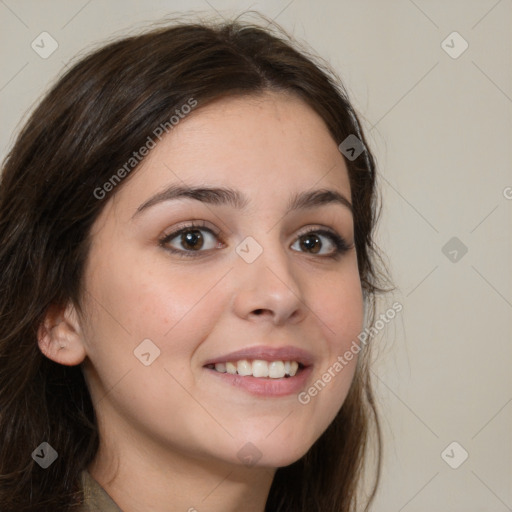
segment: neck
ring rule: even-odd
[[[154,512],[201,512],[206,509],[210,512],[234,512],[242,510],[246,512],[264,512],[266,501],[275,472],[275,468],[248,467],[244,465],[193,457],[178,452],[174,449],[167,452],[150,441],[122,442],[128,436],[113,436],[106,442],[100,442],[98,453],[88,469],[91,474],[124,512],[138,512],[150,510]]]

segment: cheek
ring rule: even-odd
[[[317,369],[315,379],[298,397],[299,402],[306,408],[311,409],[318,420],[316,435],[320,434],[334,418],[342,405],[352,383],[360,351],[358,337],[363,328],[364,315],[363,298],[360,280],[357,270],[357,266],[351,265],[352,270],[331,277],[324,287],[316,287],[311,299],[316,306],[311,308],[316,314],[318,318],[318,323],[321,327],[326,349],[321,367]]]
[[[195,384],[191,370],[191,359],[194,352],[211,330],[214,323],[224,305],[217,301],[214,288],[226,271],[219,273],[172,269],[164,262],[145,262],[119,258],[115,261],[111,259],[95,264],[94,271],[88,277],[89,305],[89,319],[86,335],[91,363],[94,368],[91,380],[97,397],[108,396],[108,402],[112,404],[143,431],[147,426],[141,418],[159,417],[163,425],[172,423],[174,415],[181,413],[187,417],[201,416],[201,412],[192,411],[197,405],[184,390]],[[150,365],[145,366],[141,356],[149,352]]]
[[[116,258],[105,258],[90,265],[95,270],[88,277],[89,289],[95,305],[100,307],[99,313],[103,323],[110,324],[113,329],[121,329],[125,334],[130,333],[131,340],[148,337],[162,338],[184,321],[188,321],[193,311],[201,301],[208,300],[207,295],[218,279],[210,272],[200,273],[191,269],[177,269],[166,264],[165,258],[138,258],[128,253],[119,251]]]
[[[126,288],[125,293],[131,294],[133,307],[130,321],[133,326],[133,331],[142,336],[152,335],[157,339],[161,340],[162,347],[169,351],[182,350],[185,346],[191,353],[207,334],[207,329],[218,319],[224,303],[220,300],[220,291],[216,286],[221,282],[224,272],[216,272],[211,270],[200,272],[191,268],[186,270],[166,267],[160,269],[156,268],[146,272],[135,286],[137,290],[133,298],[134,292]]]
[[[91,306],[88,336],[90,358],[99,375],[103,387],[108,388],[130,369],[137,371],[130,374],[130,380],[139,378],[140,369],[168,369],[184,386],[192,385],[194,381],[190,369],[194,353],[211,331],[225,306],[225,301],[218,300],[225,270],[199,272],[193,269],[171,267],[164,258],[142,261],[127,252],[119,252],[116,260],[109,258],[97,262],[87,281]],[[149,381],[147,372],[140,377],[145,386],[166,389],[169,383],[169,374],[152,372]],[[149,352],[151,358],[158,355],[149,368],[144,367],[136,357]]]
[[[359,276],[357,272],[357,266],[352,270],[330,276],[325,282],[325,286],[316,286],[311,297],[312,309],[318,318],[318,322],[322,329],[324,337],[328,342],[329,350],[337,355],[346,350],[357,337],[363,328],[364,312],[362,290]]]

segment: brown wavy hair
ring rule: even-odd
[[[346,159],[352,193],[356,250],[361,281],[368,310],[375,313],[375,297],[382,289],[381,261],[372,238],[378,214],[375,163],[343,85],[326,63],[288,36],[283,29],[260,15],[267,27],[237,19],[226,22],[176,22],[109,43],[78,61],[55,83],[26,122],[4,162],[0,185],[0,505],[2,512],[74,511],[83,500],[79,475],[94,458],[100,441],[93,407],[80,366],[61,366],[42,355],[37,342],[38,329],[51,306],[63,306],[71,300],[79,311],[84,290],[83,272],[90,245],[90,228],[109,198],[97,199],[95,192],[146,142],[149,135],[192,97],[199,103],[195,110],[221,97],[252,95],[267,91],[282,91],[299,96],[323,119],[337,144],[353,133],[364,143],[366,149],[356,160]],[[380,474],[381,436],[368,365],[368,350],[362,350],[350,392],[334,421],[303,457],[291,465],[277,469],[266,504],[267,512],[347,512],[362,508],[358,490],[368,453],[372,454],[373,480],[364,505],[372,501]],[[30,454],[44,440],[58,451],[58,458],[48,469],[41,469]]]

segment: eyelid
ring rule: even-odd
[[[341,236],[336,231],[331,228],[319,224],[315,225],[314,224],[300,229],[296,236],[299,237],[309,233],[312,232],[326,231],[333,235],[337,236]]]
[[[221,230],[214,225],[207,221],[203,220],[195,219],[191,219],[170,228],[162,233],[161,239],[164,239],[172,235],[176,235],[180,233],[183,229],[203,228],[212,232],[218,237],[221,235]]]
[[[323,234],[327,234],[331,235],[335,239],[339,239],[346,245],[347,249],[351,249],[354,245],[354,243],[350,243],[347,238],[334,229],[320,224],[312,225],[308,226],[302,230],[300,230],[296,236],[298,238],[312,232],[317,233]]]

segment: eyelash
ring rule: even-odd
[[[159,245],[168,251],[181,257],[200,257],[200,253],[206,253],[211,250],[202,250],[194,251],[177,249],[167,246],[170,241],[184,233],[199,228],[199,230],[206,230],[217,238],[220,238],[220,232],[216,232],[207,226],[205,221],[199,222],[191,222],[171,233],[163,236],[159,241]],[[321,258],[337,259],[343,254],[347,252],[351,247],[343,237],[332,231],[321,228],[317,229],[313,228],[299,234],[297,238],[312,234],[322,235],[328,237],[335,247],[331,254],[317,256]],[[314,253],[306,253],[304,254],[309,254],[314,256]]]

